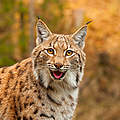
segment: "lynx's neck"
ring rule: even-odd
[[[77,72],[76,75],[71,74],[73,73],[68,72],[67,75],[67,76],[62,82],[58,81],[57,81],[50,83],[50,84],[47,89],[48,91],[48,95],[51,100],[57,104],[65,104],[65,103],[69,104],[69,105],[73,103],[76,104],[77,102],[79,87],[78,79],[80,79],[79,75],[78,74]]]

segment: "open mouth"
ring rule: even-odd
[[[65,73],[66,72],[60,72],[59,70],[55,71],[52,71],[50,70],[51,75],[56,79],[60,80],[60,79],[64,77]]]

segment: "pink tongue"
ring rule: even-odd
[[[58,71],[54,71],[53,74],[55,78],[60,79],[60,78],[63,74],[63,73]]]

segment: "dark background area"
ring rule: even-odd
[[[119,8],[120,4],[120,0],[90,0],[92,1],[86,0],[23,0],[0,0],[0,67],[7,66],[11,65],[26,58],[30,56],[31,52],[34,47],[35,34],[34,30],[35,20],[36,16],[40,16],[40,17],[48,26],[52,32],[57,33],[62,33],[67,34],[72,33],[81,26],[87,22],[92,19],[93,21],[88,27],[88,34],[87,34],[85,50],[87,57],[85,72],[83,80],[80,85],[79,101],[78,106],[76,112],[74,116],[74,120],[120,120],[120,10]]]

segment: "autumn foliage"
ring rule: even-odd
[[[120,120],[120,59],[120,10],[119,8],[120,4],[120,0],[76,0],[24,0],[26,1],[20,0],[1,0],[0,3],[0,67],[5,66],[11,65],[21,60],[30,56],[31,51],[35,44],[34,45],[35,34],[34,29],[35,19],[38,15],[48,25],[52,32],[69,34],[73,32],[81,26],[88,22],[90,20],[94,21],[88,25],[88,33],[87,35],[85,51],[87,56],[87,58],[84,77],[81,83],[80,88],[79,103],[76,112],[74,116],[74,120]]]

